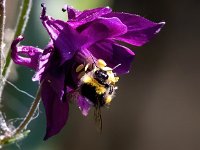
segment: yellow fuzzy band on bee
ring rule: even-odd
[[[83,78],[83,82],[88,84],[94,87],[95,87],[97,94],[104,94],[106,91],[106,87],[105,89],[104,85],[102,85],[99,83],[97,83],[99,82],[89,76],[85,75]]]

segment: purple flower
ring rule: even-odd
[[[112,12],[111,8],[107,7],[82,11],[76,10],[70,6],[66,7],[68,15],[68,21],[57,20],[51,17],[46,15],[46,8],[42,4],[43,9],[40,17],[43,25],[49,34],[51,40],[44,50],[35,47],[27,46],[18,46],[18,43],[22,41],[24,37],[20,36],[14,40],[11,47],[12,51],[11,55],[14,62],[17,64],[23,65],[35,70],[36,72],[33,78],[34,81],[40,81],[42,87],[41,96],[45,109],[47,122],[46,135],[44,139],[46,139],[58,133],[64,126],[68,117],[69,105],[69,93],[77,88],[79,84],[79,78],[75,70],[79,64],[92,64],[94,60],[103,59],[111,69],[119,64],[122,64],[115,69],[115,73],[119,75],[128,73],[130,68],[131,63],[134,57],[134,53],[128,48],[118,43],[120,41],[136,46],[141,46],[146,43],[160,31],[164,24],[164,22],[159,23],[155,23],[137,15],[126,13],[116,12]],[[88,99],[81,95],[77,95],[76,102],[82,112],[82,114],[86,116],[92,104]]]

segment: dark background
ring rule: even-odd
[[[194,0],[162,0],[113,0],[112,2],[108,0],[88,0],[88,7],[83,0],[78,2],[74,7],[81,8],[82,4],[86,8],[92,7],[93,3],[97,5],[95,7],[109,5],[116,11],[121,11],[138,14],[156,22],[165,21],[166,25],[156,37],[149,43],[142,47],[131,47],[136,54],[136,57],[132,65],[132,69],[129,74],[121,77],[118,86],[117,95],[109,109],[103,109],[103,131],[101,135],[97,132],[93,122],[92,111],[87,118],[83,117],[76,106],[70,105],[70,116],[68,122],[65,127],[59,134],[45,142],[42,141],[45,131],[45,118],[43,106],[40,106],[40,116],[29,125],[32,132],[26,139],[18,143],[22,150],[106,150],[200,150],[200,62],[199,58],[200,54],[200,16],[200,1]],[[48,41],[48,37],[46,32],[39,21],[40,5],[41,1],[34,1],[32,11],[25,35],[26,41],[22,44],[44,47]],[[4,96],[4,109],[7,113],[8,120],[9,118],[23,117],[28,110],[32,100],[7,85]],[[12,82],[33,95],[37,88],[37,83],[32,83],[31,78],[34,72],[24,67],[17,67],[18,79]],[[48,14],[52,15],[58,12],[62,13],[61,10],[62,5],[67,2],[63,1],[53,6],[47,3]],[[18,149],[17,146],[6,146],[5,150],[13,150]],[[54,8],[54,10],[48,10],[48,4],[50,8]],[[11,77],[17,75],[13,73]]]

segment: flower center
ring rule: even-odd
[[[107,67],[105,61],[101,59],[99,59],[91,64],[85,64],[87,65],[81,64],[76,68],[76,72],[78,73],[79,83],[78,88],[80,92],[80,94],[88,99],[95,105],[105,106],[103,105],[105,104],[110,104],[111,101],[117,88],[115,85],[116,82],[118,82],[119,77],[118,77],[112,72],[112,68]]]

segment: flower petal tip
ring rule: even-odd
[[[165,22],[160,22],[159,24],[165,25],[167,23]]]
[[[16,51],[17,46],[16,48],[17,44],[18,44],[25,39],[24,38],[21,34],[20,36],[19,36],[13,41],[11,45],[11,49],[15,49],[16,52],[17,50]]]
[[[161,29],[166,23],[167,22],[161,22],[157,24],[161,25],[160,26]]]
[[[62,9],[63,12],[66,12],[69,6],[66,4],[65,4]]]
[[[42,10],[41,14],[40,19],[44,19],[46,16],[46,8],[45,3],[41,3]]]
[[[17,37],[17,39],[22,40],[25,38],[21,35]]]
[[[166,23],[167,22],[161,22],[157,24],[161,26],[155,31],[155,34],[159,33],[163,27]]]

